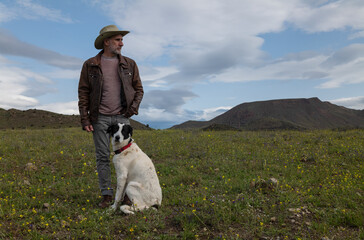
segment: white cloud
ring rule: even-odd
[[[150,107],[148,108],[143,108],[140,112],[138,116],[133,117],[133,119],[137,119],[136,120],[146,124],[149,122],[162,122],[160,121],[167,122],[175,122],[177,118],[183,121],[189,120],[188,119],[182,112],[179,114],[174,113],[166,111],[165,109],[161,109]]]
[[[56,52],[33,45],[22,41],[17,38],[7,31],[0,28],[0,53],[7,55],[27,57],[27,58],[34,59],[48,65],[57,67],[61,68],[72,69],[80,69],[82,65],[82,60],[78,58],[70,56],[63,55]]]
[[[0,66],[0,107],[5,109],[14,108],[18,108],[23,109],[34,106],[36,104],[38,104],[38,100],[33,97],[25,96],[24,93],[30,89],[28,85],[29,81],[29,78],[33,79],[36,81],[47,81],[44,77],[35,73],[17,68],[11,67],[6,67]]]
[[[0,23],[5,22],[11,21],[12,20],[16,17],[16,13],[11,9],[10,9],[5,5],[2,3],[0,3]]]
[[[143,100],[141,104],[141,108],[146,109],[162,109],[173,114],[181,111],[181,107],[190,99],[197,97],[197,95],[192,92],[188,90],[180,89],[173,89],[169,90],[153,90],[148,92],[144,95]]]
[[[178,70],[174,67],[153,67],[141,66],[140,69],[141,78],[143,82],[144,85],[155,88],[165,88],[167,84],[166,80],[161,80],[165,77],[178,72]]]
[[[309,56],[301,57],[307,53],[299,53],[282,59],[268,60],[266,55],[261,49],[264,40],[259,36],[264,33],[279,32],[284,30],[288,24],[293,24],[299,28],[311,33],[344,29],[349,27],[358,31],[357,36],[364,28],[364,1],[355,0],[335,1],[322,0],[318,1],[296,0],[288,1],[260,0],[252,2],[247,0],[233,0],[228,3],[217,0],[207,0],[195,1],[189,0],[171,1],[159,0],[155,1],[139,0],[127,3],[121,0],[115,0],[108,2],[102,2],[105,11],[111,11],[111,18],[123,28],[131,30],[131,34],[126,38],[128,48],[137,58],[142,59],[161,57],[168,59],[173,66],[173,72],[164,76],[155,76],[156,87],[160,87],[166,84],[190,83],[207,80],[229,82],[236,82],[266,80],[318,79],[328,81],[319,87],[327,88],[356,83],[363,81],[355,71],[346,78],[342,75],[353,70],[360,71],[361,64],[355,51],[349,52],[349,48],[337,53],[314,53]],[[337,60],[341,61],[340,53],[347,53],[348,57],[355,58],[349,65],[335,66],[331,69],[320,66],[327,61]],[[119,14],[121,10],[124,14]]]
[[[135,57],[138,62],[153,60],[155,71],[144,75],[147,85],[164,89],[173,88],[189,89],[197,82],[244,82],[268,80],[288,81],[293,80],[320,80],[319,88],[337,88],[347,84],[364,83],[364,67],[362,45],[353,45],[336,51],[327,49],[321,52],[302,52],[290,54],[279,59],[270,59],[262,49],[264,42],[262,34],[283,32],[287,28],[297,28],[309,34],[333,31],[350,30],[354,32],[349,38],[358,38],[363,36],[364,26],[364,0],[292,0],[288,1],[276,0],[231,0],[227,1],[213,0],[177,0],[173,1],[163,0],[150,1],[146,0],[125,1],[121,0],[97,1],[97,3],[120,28],[132,31],[125,39],[125,52]],[[149,91],[144,101],[144,110],[167,119],[174,117],[170,113],[182,111],[185,100],[178,95],[179,102],[175,102],[172,108],[168,109],[160,104],[164,98],[172,96]],[[201,119],[207,119],[210,114],[208,109],[198,113]],[[162,62],[162,67],[167,61],[170,67],[158,70],[158,59]],[[147,96],[158,95],[158,97],[151,99]],[[185,91],[186,97],[191,92]]]
[[[327,81],[318,87],[325,88],[332,88],[339,87],[346,84],[356,84],[364,82],[364,44],[353,44],[339,50],[330,56],[326,61],[322,63],[322,69],[328,73]]]
[[[195,119],[203,121],[208,121],[224,113],[232,108],[233,107],[227,106],[228,107],[223,106],[222,107],[210,108],[205,109],[202,111],[202,115],[201,113],[197,113]]]
[[[46,104],[33,106],[37,109],[45,110],[61,114],[74,115],[72,114],[77,115],[79,114],[78,105],[78,101],[72,101],[68,102],[61,102]]]
[[[10,64],[11,62],[11,61],[4,57],[5,56],[0,55],[0,64]]]
[[[297,58],[293,58],[292,55],[288,58],[284,58],[278,61],[270,62],[263,65],[255,68],[249,67],[241,67],[239,66],[234,68],[228,69],[222,73],[216,75],[211,78],[211,81],[228,82],[247,82],[251,81],[274,80],[284,80],[303,79],[301,80],[316,78],[322,78],[327,76],[327,72],[322,71],[322,69],[318,66],[329,57],[328,56],[318,55],[309,56],[303,59],[297,54]]]
[[[65,69],[59,70],[61,69],[55,69],[54,71],[43,74],[52,79],[65,79],[78,80],[80,76],[80,69],[78,70],[73,70]]]
[[[101,3],[103,8],[120,27],[131,30],[131,34],[127,36],[125,41],[129,48],[133,49],[133,55],[137,55],[141,60],[150,57],[157,57],[166,54],[170,55],[179,50],[203,54],[203,52],[215,49],[218,53],[227,48],[236,49],[238,44],[230,45],[231,43],[225,41],[228,39],[234,39],[236,43],[241,43],[240,48],[233,52],[234,54],[243,48],[244,57],[254,59],[253,55],[259,55],[260,50],[258,48],[263,41],[255,35],[262,33],[282,30],[284,22],[293,4],[285,3],[280,1],[260,0],[254,1],[253,5],[251,1],[232,0],[228,3],[217,0],[207,0],[195,1],[191,0],[171,1],[160,0],[154,1],[141,0],[126,3],[120,0],[114,0]],[[247,45],[247,41],[255,46]],[[250,57],[247,53],[254,54]]]
[[[18,0],[14,1],[9,1],[7,5],[0,3],[0,22],[7,22],[11,20],[18,19],[27,19],[34,20],[43,19],[56,22],[73,23],[73,21],[71,18],[64,16],[60,10],[48,8],[35,2],[31,0]]]
[[[323,80],[326,82],[316,87],[323,88],[337,88],[347,84],[358,84],[364,82],[364,44],[354,44],[343,48],[331,54],[323,54],[306,52],[295,54],[291,54],[281,59],[271,62],[267,62],[258,67],[244,67],[238,66],[228,69],[220,74],[216,74],[210,78],[211,81],[226,82],[243,82],[269,80]]]
[[[360,31],[356,32],[350,35],[349,38],[351,40],[359,38],[364,38],[364,31]]]
[[[216,49],[217,51],[229,48],[236,54],[240,53],[248,59],[254,60],[259,57],[262,40],[257,36],[264,33],[279,32],[286,28],[286,24],[292,23],[301,29],[310,32],[317,32],[339,30],[348,27],[359,30],[364,30],[364,17],[363,13],[364,2],[360,0],[330,1],[321,1],[293,0],[289,1],[273,0],[232,0],[228,2],[217,0],[202,0],[198,1],[188,0],[177,0],[173,1],[159,0],[152,1],[144,0],[129,1],[117,0],[99,2],[101,7],[110,15],[113,21],[123,28],[131,30],[131,34],[125,40],[135,54],[141,58],[156,57],[166,54],[173,55],[175,51],[196,52],[190,58],[206,53],[207,57],[210,51]],[[236,39],[235,43],[229,40]]]
[[[19,65],[19,63],[12,61],[10,61],[6,58],[0,55],[0,107],[5,109],[14,108],[23,109],[32,108],[40,102],[36,97],[50,93],[56,91],[53,86],[54,82],[49,78],[44,75],[37,73],[33,71],[18,67],[14,67],[13,65]]]
[[[300,4],[295,7],[292,11],[290,16],[287,20],[293,23],[298,27],[310,33],[319,32],[326,32],[336,30],[342,30],[346,28],[358,29],[363,30],[364,28],[364,17],[363,13],[364,5],[364,1],[360,0],[349,0],[327,1],[327,3],[317,7],[317,5],[311,6],[307,4],[302,0]]]
[[[139,115],[133,117],[133,119],[145,124],[150,124],[154,128],[167,128],[180,123],[190,120],[204,121],[208,121],[212,119],[217,116],[222,114],[232,107],[224,107],[210,108],[202,110],[198,110],[194,111],[182,109],[181,108],[176,112],[171,112],[164,109],[157,108],[151,107],[146,108],[142,108]]]
[[[326,82],[319,86],[319,87],[324,88],[336,88],[346,84],[355,84],[364,83],[364,57],[361,57],[352,62],[340,65],[333,68],[330,73],[330,80]]]
[[[340,49],[332,54],[323,64],[325,67],[329,68],[334,67],[340,65],[342,65],[357,61],[357,59],[359,59],[364,56],[364,44],[353,44]]]
[[[342,106],[353,109],[361,110],[364,109],[364,96],[361,96],[357,97],[343,98],[332,100],[330,100],[331,103]]]

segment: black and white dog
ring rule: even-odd
[[[162,192],[157,174],[154,166],[151,160],[138,146],[131,137],[132,135],[132,126],[118,123],[117,125],[112,125],[108,130],[112,137],[112,146],[115,153],[113,158],[117,179],[117,188],[115,196],[115,202],[111,207],[114,212],[117,209],[119,201],[123,200],[120,210],[127,214],[132,214],[136,211],[147,209],[151,207],[157,207],[161,205],[162,199]],[[129,204],[125,203],[127,198],[130,200]]]

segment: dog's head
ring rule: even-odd
[[[133,130],[131,126],[130,125],[118,123],[109,127],[107,131],[110,135],[111,133],[113,147],[114,146],[119,145],[122,147],[128,144],[131,138]]]

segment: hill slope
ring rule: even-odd
[[[196,121],[189,121],[173,127],[177,129],[198,128],[205,128],[214,124],[225,125],[240,129],[256,130],[265,129],[321,129],[344,128],[360,128],[364,127],[364,118],[363,111],[350,109],[332,104],[328,102],[323,102],[316,98],[311,98],[307,99],[293,99],[275,100],[246,103],[241,104],[220,115],[209,121],[200,122]]]
[[[30,128],[56,128],[81,127],[79,115],[64,115],[42,110],[31,109],[22,111],[14,109],[5,110],[0,108],[0,129],[16,129],[23,128],[21,129]],[[151,129],[145,125],[131,119],[131,125],[136,129]]]

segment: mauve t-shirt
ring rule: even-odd
[[[104,83],[103,84],[103,89],[101,103],[99,109],[99,113],[106,115],[114,115],[118,113],[122,110],[121,101],[121,81],[118,74],[118,67],[119,61],[117,57],[113,58],[110,58],[103,56],[101,58],[101,71],[102,69]]]

